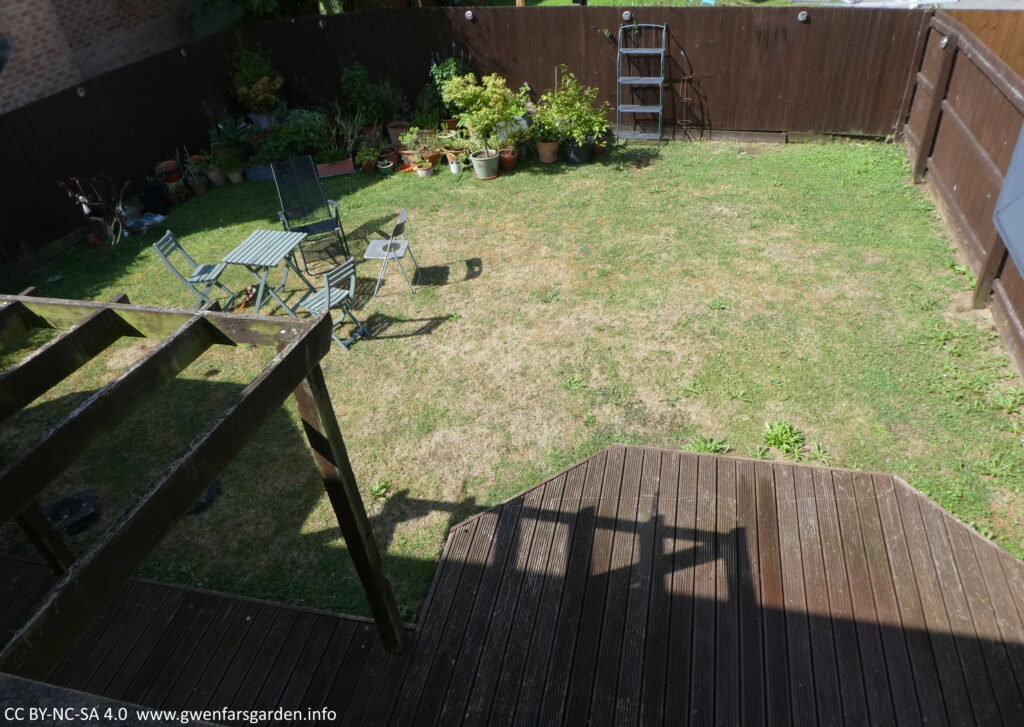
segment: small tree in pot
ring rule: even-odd
[[[583,85],[566,67],[562,65],[559,89],[544,95],[542,105],[546,104],[563,140],[565,141],[567,161],[571,164],[584,164],[590,161],[592,150],[591,145],[595,138],[606,132],[609,127],[607,116],[612,108],[607,101],[597,103],[599,89]]]
[[[496,74],[487,75],[478,83],[475,75],[471,73],[452,78],[445,83],[443,91],[444,98],[452,103],[459,111],[460,124],[468,128],[471,134],[482,142],[483,148],[472,153],[470,157],[476,176],[480,179],[490,179],[497,176],[499,160],[497,151],[490,148],[487,140],[498,126],[509,123],[526,112],[529,88],[524,84],[517,92],[507,87],[506,79]]]

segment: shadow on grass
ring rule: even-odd
[[[179,520],[139,571],[140,576],[277,601],[368,614],[368,609],[302,432],[283,407],[278,407],[218,477],[222,492],[208,509]],[[118,422],[110,421],[67,471],[43,491],[38,504],[45,506],[81,490],[98,498],[100,521],[80,534],[65,539],[77,557],[84,555],[111,525],[147,491],[162,472],[242,392],[243,384],[209,380],[229,367],[211,361],[192,374],[200,378],[175,378],[163,389],[139,402],[139,406]],[[437,512],[448,514],[445,533],[449,526],[484,508],[471,497],[454,503],[415,498],[404,488],[388,498],[370,520],[397,598],[407,619],[414,616],[429,587],[436,564],[433,558],[387,553],[399,524]],[[23,410],[0,425],[0,459],[13,462],[31,441],[59,423],[95,391],[84,389]],[[0,554],[39,560],[24,534],[12,523],[0,528]],[[321,523],[310,532],[310,522]],[[363,495],[369,507],[373,499]]]

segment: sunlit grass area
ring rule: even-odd
[[[877,143],[782,145],[676,143],[661,147],[619,147],[582,168],[529,164],[488,183],[444,172],[427,179],[359,174],[325,181],[328,195],[341,201],[346,230],[359,258],[368,238],[384,233],[402,206],[409,210],[408,236],[423,269],[422,288],[411,296],[396,270],[373,298],[376,262],[359,263],[359,315],[376,335],[324,359],[327,379],[361,488],[406,619],[417,617],[449,526],[614,442],[778,458],[799,458],[896,474],[1017,555],[1024,553],[1024,456],[1020,384],[985,311],[968,311],[969,279],[930,200],[909,182],[909,166],[901,148]],[[266,426],[222,478],[223,493],[211,509],[183,520],[145,567],[147,576],[284,601],[366,614],[368,610],[290,404]],[[99,442],[46,493],[48,501],[88,485],[102,500],[102,525],[109,524],[274,354],[270,350],[218,347]],[[191,296],[154,256],[151,236],[132,236],[114,250],[76,249],[26,280],[53,297],[105,299],[123,291],[136,303],[190,306]],[[276,229],[276,196],[271,182],[216,189],[173,210],[166,223],[199,262],[217,261],[255,228]],[[120,373],[152,343],[126,340],[96,359],[35,405],[0,427],[0,456],[9,458],[96,388]],[[235,290],[253,281],[246,271],[230,268],[224,279]],[[13,528],[2,539],[7,551],[29,552]],[[96,526],[71,541],[80,552],[100,531]]]

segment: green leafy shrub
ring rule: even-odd
[[[484,148],[487,152],[491,150],[487,140],[498,126],[508,123],[525,113],[529,90],[525,84],[517,91],[508,88],[506,80],[497,74],[488,75],[478,82],[474,74],[470,73],[462,76],[457,76],[446,81],[442,91],[444,98],[458,110],[461,124],[470,129],[474,136],[484,141]]]
[[[344,68],[341,77],[341,88],[351,110],[358,114],[367,124],[378,124],[384,116],[377,87],[370,78],[369,73],[363,65],[357,62]]]
[[[558,89],[542,94],[533,123],[537,123],[537,116],[541,116],[541,123],[556,128],[560,137],[581,146],[608,131],[609,125],[607,118],[612,106],[606,101],[597,103],[598,88],[585,86],[563,65]]]
[[[724,440],[703,436],[695,436],[688,441],[687,448],[692,451],[700,453],[713,454],[724,454],[729,451],[729,447]]]
[[[283,77],[272,65],[270,57],[258,47],[248,47],[241,40],[231,60],[231,78],[236,97],[244,109],[249,113],[270,113],[279,107],[283,99]]]
[[[452,78],[470,73],[470,67],[463,61],[454,57],[450,57],[431,64],[430,71],[432,83],[426,86],[423,93],[432,93],[438,100],[440,106],[436,110],[439,116],[445,118],[450,118],[457,114],[457,108],[444,95],[443,87],[446,82]]]
[[[266,138],[253,155],[252,162],[259,164],[265,164],[299,155],[315,153],[327,145],[329,127],[326,115],[321,112],[301,109],[295,109],[289,113],[284,123],[271,128],[267,133]]]

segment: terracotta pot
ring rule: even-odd
[[[460,161],[464,154],[464,150],[453,149],[449,149],[445,148],[442,150],[446,156],[447,162],[450,164],[457,161]]]
[[[399,152],[403,165],[409,165],[414,164],[417,160],[418,156],[418,152],[415,150],[400,150]]]
[[[350,158],[340,162],[317,164],[316,166],[319,177],[326,177],[353,173],[355,170],[353,160]]]
[[[400,146],[400,138],[401,134],[406,132],[411,128],[411,124],[409,122],[396,120],[388,123],[386,128],[391,142],[396,146]]]
[[[241,184],[243,181],[243,173],[240,169],[239,171],[227,172],[227,176],[231,183],[236,184]]]
[[[557,161],[560,142],[556,141],[551,142],[537,141],[536,144],[538,154],[538,158],[541,163],[549,164]]]
[[[206,175],[210,182],[217,186],[223,186],[226,182],[226,173],[220,168],[213,167],[206,171]]]
[[[448,119],[445,119],[441,121],[443,127],[449,130],[456,130],[458,127],[458,118],[452,118]]]
[[[378,159],[387,159],[397,166],[399,162],[399,154],[397,148],[393,146],[386,146],[382,148]]]
[[[365,172],[372,172],[376,170],[377,166],[377,161],[367,161],[362,164],[362,170]]]
[[[592,152],[593,156],[599,156],[603,154],[606,149],[606,142],[595,142],[592,146]]]
[[[510,171],[514,170],[517,164],[518,156],[518,152],[512,148],[504,149],[499,152],[499,163],[502,171]]]
[[[208,189],[207,182],[204,177],[201,181],[195,181],[189,184],[189,186],[193,193],[197,196],[202,196],[207,193]]]
[[[433,149],[424,155],[424,158],[431,163],[431,167],[434,167],[438,165],[442,153],[441,149]]]

